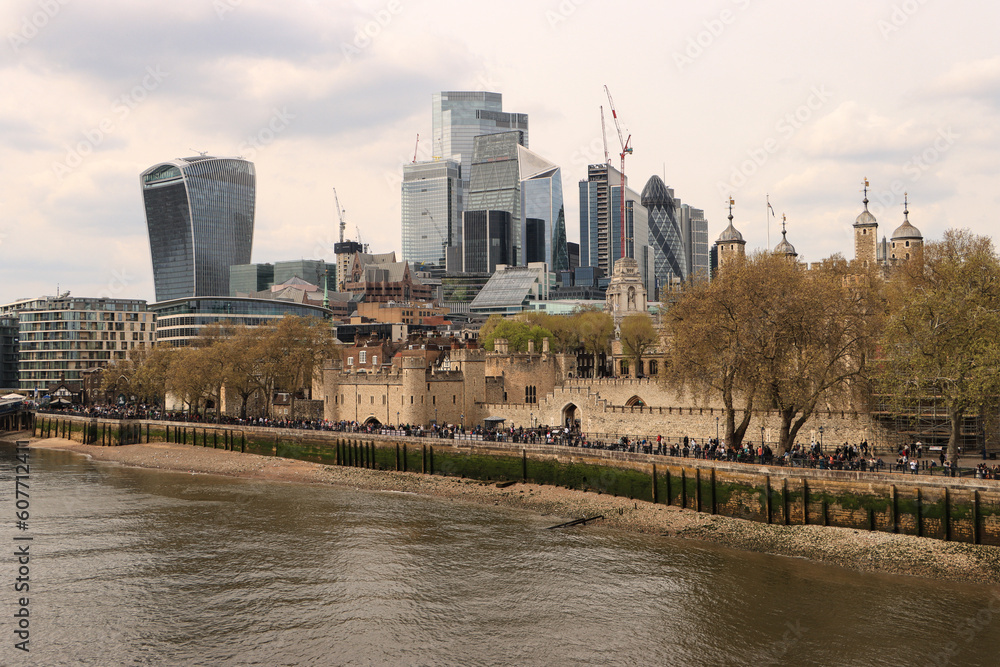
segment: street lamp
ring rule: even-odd
[[[763,447],[764,444],[765,428],[762,424],[761,429],[761,446]]]
[[[461,422],[461,426],[463,433],[464,431],[464,414],[463,412],[460,416]]]
[[[435,417],[434,422],[435,426],[437,425],[438,421],[438,410],[435,406]]]
[[[716,437],[716,444],[719,444],[719,422],[720,420],[719,416],[716,416],[716,427],[717,425],[716,432],[717,430]]]
[[[400,425],[400,413],[401,412],[397,411],[397,419],[396,424],[397,430],[399,429]]]
[[[822,452],[823,448],[823,437],[824,427],[821,425],[818,430],[819,430],[820,438],[820,449]]]

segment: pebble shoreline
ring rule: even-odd
[[[605,518],[594,523],[607,528],[711,542],[736,549],[806,559],[859,571],[886,573],[982,584],[1000,588],[1000,547],[965,544],[912,536],[832,527],[770,525],[644,502],[551,486],[517,483],[502,489],[489,482],[410,473],[332,466],[308,462],[167,443],[105,447],[86,445],[63,439],[31,440],[31,447],[64,450],[83,454],[93,459],[137,467],[275,481],[328,484],[362,490],[409,492],[489,505],[509,507],[555,517],[553,524],[602,514]]]

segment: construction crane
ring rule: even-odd
[[[358,239],[358,244],[362,246],[362,251],[366,253],[368,252],[368,244],[363,243],[361,234],[359,226],[356,226],[357,235]]]
[[[627,140],[624,136],[619,121],[614,103],[607,85],[604,86],[607,95],[621,146],[621,151],[620,155],[621,161],[620,220],[621,230],[621,249],[622,257],[626,257],[625,216],[625,159],[627,155],[632,153],[634,149],[630,146],[631,136],[629,133]]]
[[[346,226],[346,222],[344,218],[344,212],[341,208],[335,187],[333,189],[339,222],[339,239],[342,244],[344,241],[344,235]]]
[[[416,136],[416,140],[413,158],[412,163],[416,163],[417,159],[417,155],[419,144],[419,132]]]
[[[605,165],[606,164],[610,166],[610,159],[607,142],[606,133],[605,120],[603,110],[603,106],[600,107],[601,115],[602,135],[605,161]]]

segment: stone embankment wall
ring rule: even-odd
[[[529,427],[533,424],[563,425],[570,414],[580,421],[581,430],[591,439],[605,439],[609,435],[627,435],[654,439],[658,434],[672,442],[687,436],[701,442],[725,433],[724,410],[717,401],[700,401],[691,396],[677,393],[652,379],[619,378],[615,379],[570,379],[534,404],[487,404],[483,406],[485,415],[506,417],[508,425]],[[887,432],[864,413],[849,411],[818,410],[796,439],[805,444],[822,440],[825,445],[867,442],[881,449],[896,448],[898,438]],[[758,443],[764,427],[764,441],[773,444],[778,441],[780,418],[776,411],[755,412],[745,438]]]
[[[342,465],[466,477],[492,481],[528,481],[620,496],[767,523],[809,524],[901,533],[947,540],[1000,546],[1000,485],[999,481],[897,474],[795,469],[543,445],[408,438],[397,434],[380,435],[157,422],[120,422],[38,414],[33,426],[36,437],[65,437],[103,445],[162,440]]]

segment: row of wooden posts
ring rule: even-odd
[[[693,501],[695,511],[717,514],[716,499],[716,473],[714,469],[710,469],[710,497],[707,508],[703,507],[702,490],[702,469],[694,468],[695,494]],[[973,489],[973,499],[970,518],[973,544],[981,544],[979,521],[980,509],[980,495],[978,490]],[[943,487],[944,498],[943,531],[945,541],[952,540],[951,503],[949,488]],[[900,533],[897,485],[890,484],[890,521],[894,533]],[[765,520],[768,525],[774,523],[774,512],[772,497],[773,486],[770,475],[765,475]],[[785,526],[790,524],[790,507],[787,478],[782,478],[780,490],[782,507],[781,522]],[[917,537],[923,537],[922,496],[921,487],[915,487],[915,512],[914,521]],[[809,525],[809,481],[804,475],[801,479],[802,489],[801,509],[804,525]],[[679,476],[680,486],[680,507],[688,508],[687,482],[692,471],[682,467]],[[674,494],[671,493],[672,476],[668,468],[664,473],[666,489],[666,504],[670,505]],[[829,526],[828,501],[824,498],[821,502],[821,518],[818,525]],[[653,502],[657,504],[657,475],[656,464],[652,464],[652,490]],[[875,509],[868,507],[868,531],[876,531]]]

